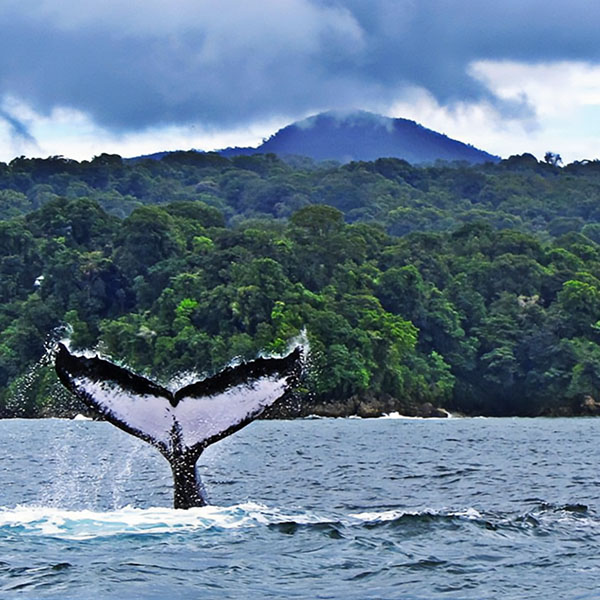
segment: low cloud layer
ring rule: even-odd
[[[6,110],[0,109],[0,122],[5,124],[7,126],[10,133],[16,139],[28,144],[35,143],[35,140],[29,131],[26,124]]]
[[[478,61],[513,61],[532,64],[559,61],[600,62],[597,25],[600,20],[600,4],[582,0],[561,1],[553,0],[506,0],[501,3],[461,0],[258,0],[254,2],[186,0],[143,0],[82,2],[78,0],[4,0],[0,9],[0,52],[0,98],[14,98],[45,116],[57,108],[73,109],[89,115],[95,123],[114,132],[140,131],[152,127],[198,123],[207,128],[229,128],[274,117],[287,118],[336,107],[356,107],[383,110],[406,97],[407,90],[424,89],[443,107],[484,100],[510,119],[531,119],[536,109],[526,97],[512,98],[496,94],[471,68]],[[0,116],[16,134],[27,137],[27,129],[15,114],[3,111]]]

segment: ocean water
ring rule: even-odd
[[[305,420],[257,422],[208,449],[198,463],[212,506],[184,511],[172,510],[169,465],[153,448],[105,423],[61,420],[0,420],[0,598],[162,598],[451,599],[588,599],[600,597],[600,419],[460,419],[438,420],[394,419],[309,419]]]

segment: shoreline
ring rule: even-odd
[[[429,402],[404,401],[389,395],[378,395],[368,392],[342,400],[312,402],[307,398],[297,398],[272,407],[263,413],[258,419],[265,420],[289,420],[311,418],[345,418],[432,419],[480,418],[567,418],[600,416],[600,403],[587,396],[580,400],[555,406],[536,413],[470,413],[455,407],[450,409],[442,406],[436,406]],[[0,413],[0,419],[42,419],[49,418],[93,420],[103,419],[79,400],[62,406],[45,405],[41,410],[28,412],[16,410],[17,406],[13,405],[11,410]]]
[[[592,414],[554,414],[532,415],[473,415],[458,413],[447,413],[447,416],[417,416],[402,414],[398,412],[373,416],[362,416],[354,414],[344,415],[325,415],[310,413],[301,416],[289,417],[276,416],[260,417],[255,420],[259,421],[330,420],[341,420],[345,419],[352,420],[419,421],[454,421],[478,419],[482,420],[499,419],[512,419],[525,420],[538,419],[542,420],[553,419],[588,419],[600,416]],[[71,415],[6,416],[0,417],[0,421],[20,421],[51,420],[93,422],[102,422],[106,420],[101,417],[85,415],[81,413]]]

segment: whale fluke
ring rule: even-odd
[[[283,358],[262,358],[225,369],[216,375],[183,387],[175,392],[99,357],[85,357],[71,354],[63,344],[58,344],[55,361],[55,368],[61,382],[87,405],[115,426],[155,446],[170,463],[174,479],[174,508],[188,508],[207,504],[196,471],[196,461],[207,446],[239,430],[257,418],[267,409],[287,396],[298,383],[303,367],[303,350],[300,346]]]

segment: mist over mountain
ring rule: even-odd
[[[344,163],[357,160],[368,161],[383,157],[393,157],[403,159],[413,164],[430,163],[437,160],[454,161],[466,161],[470,163],[497,162],[498,157],[424,127],[413,121],[400,118],[391,118],[363,111],[342,112],[330,110],[286,126],[255,148],[244,147],[226,148],[219,153],[226,156],[274,153],[280,156],[296,155],[309,157],[317,161],[334,160]]]

